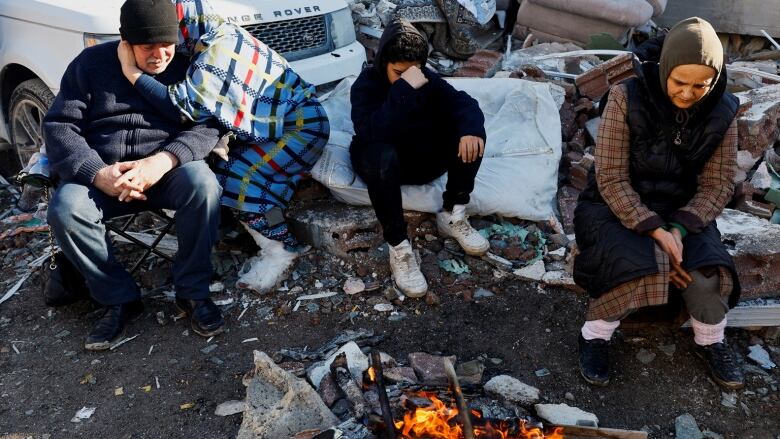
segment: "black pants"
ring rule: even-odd
[[[407,238],[407,227],[404,220],[402,206],[401,185],[420,185],[429,183],[447,172],[448,178],[443,196],[443,208],[450,211],[455,204],[468,204],[474,185],[475,178],[481,163],[481,157],[470,163],[464,163],[458,155],[459,138],[447,141],[431,142],[416,142],[412,144],[396,145],[386,143],[358,144],[354,141],[351,147],[351,160],[354,171],[366,184],[371,202],[382,228],[385,240],[391,245],[397,245]]]

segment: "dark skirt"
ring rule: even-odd
[[[629,281],[659,272],[654,241],[650,236],[639,234],[625,227],[605,203],[580,200],[575,211],[574,223],[577,243],[580,252],[575,259],[574,268],[574,279],[577,284],[585,289],[592,298],[597,298],[618,286]],[[729,307],[735,306],[739,298],[740,286],[733,261],[720,239],[720,233],[713,221],[699,233],[689,233],[683,240],[683,268],[690,271],[712,266],[726,267],[732,274],[733,288],[729,298]]]

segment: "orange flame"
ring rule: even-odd
[[[463,438],[462,426],[458,423],[458,409],[454,406],[448,407],[434,395],[423,392],[419,395],[431,400],[433,406],[425,407],[418,407],[412,412],[405,413],[403,421],[395,421],[395,426],[404,438],[459,439]],[[502,439],[563,439],[562,428],[558,427],[551,433],[546,434],[539,428],[528,428],[522,423],[519,431],[513,432],[505,425],[492,425],[488,422],[483,426],[474,427],[474,436],[479,438]],[[481,418],[481,414],[473,409],[470,413],[476,418]]]
[[[376,382],[376,372],[373,366],[372,366],[368,368],[368,375],[371,382]]]

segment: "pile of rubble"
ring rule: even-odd
[[[327,438],[427,437],[425,427],[436,427],[437,437],[471,437],[455,434],[456,428],[469,426],[487,437],[542,437],[542,433],[574,433],[575,429],[588,430],[588,437],[617,437],[619,430],[600,429],[598,416],[569,405],[576,399],[568,392],[559,401],[510,375],[500,374],[487,379],[483,375],[487,369],[501,364],[503,360],[485,355],[460,363],[455,356],[419,352],[409,353],[403,362],[373,348],[384,338],[366,329],[345,331],[318,349],[283,349],[272,356],[254,350],[254,368],[242,378],[247,391],[245,400],[227,401],[217,406],[215,413],[221,417],[244,413],[238,438],[273,437],[291,437],[296,439]],[[778,352],[773,346],[754,344],[746,356],[752,363],[744,363],[745,369],[764,378],[765,385],[776,391],[778,383],[769,372],[776,367],[766,349]],[[675,422],[676,431],[699,429],[691,414],[683,414]],[[645,364],[654,360],[655,353],[641,348],[636,358]],[[643,427],[641,431],[631,432],[623,431],[619,437],[646,437],[650,428]],[[737,395],[724,392],[722,404],[727,407]],[[674,345],[662,347],[663,352],[670,357],[675,352]],[[533,372],[538,378],[550,374],[545,368]],[[538,435],[519,435],[524,430],[538,429]],[[506,435],[495,435],[495,431],[501,431]]]
[[[501,359],[482,357],[456,364],[455,356],[432,355],[422,352],[410,353],[403,364],[385,353],[374,350],[370,347],[382,340],[368,330],[347,331],[316,351],[284,350],[272,358],[262,352],[254,351],[255,368],[243,377],[248,392],[245,401],[229,401],[217,406],[216,414],[224,416],[243,412],[243,420],[238,438],[271,437],[317,438],[332,437],[347,437],[356,439],[386,437],[389,430],[408,431],[416,410],[427,411],[445,405],[443,412],[453,418],[457,398],[468,402],[469,412],[476,411],[484,421],[474,425],[475,430],[489,421],[496,424],[541,428],[543,424],[598,427],[598,418],[594,415],[563,403],[543,402],[538,389],[508,375],[498,375],[482,384],[486,361],[498,365]],[[337,343],[353,339],[339,347]]]

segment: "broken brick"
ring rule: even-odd
[[[501,53],[490,50],[479,50],[466,61],[461,68],[456,71],[453,76],[458,77],[467,77],[488,78],[493,76],[500,69],[503,56]]]
[[[597,99],[604,95],[611,86],[629,78],[636,76],[634,69],[633,53],[626,53],[615,57],[578,76],[575,81],[581,95],[585,96],[592,99]]]

